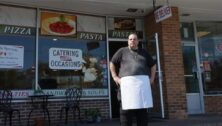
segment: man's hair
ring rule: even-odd
[[[138,39],[138,36],[136,32],[131,32],[128,36],[128,40],[129,38],[129,36],[132,35],[136,35]]]

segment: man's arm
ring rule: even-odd
[[[156,64],[152,66],[151,69],[150,83],[153,84],[155,79],[156,71]]]
[[[114,64],[111,62],[110,63],[110,69],[112,77],[118,87],[120,83],[120,78],[117,74],[116,72],[116,68]]]

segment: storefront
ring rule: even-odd
[[[43,92],[54,96],[48,100],[50,101],[49,108],[55,111],[58,111],[64,103],[65,89],[72,87],[81,87],[83,91],[80,105],[82,110],[81,115],[84,119],[84,109],[93,108],[99,109],[103,119],[107,119],[112,117],[111,113],[112,113],[110,97],[110,92],[108,67],[109,49],[108,41],[123,41],[126,45],[127,37],[132,31],[137,32],[141,41],[144,42],[144,25],[143,18],[108,17],[96,15],[92,15],[42,9],[30,8],[6,5],[1,5],[0,36],[0,75],[1,73],[0,86],[1,90],[5,89],[12,90],[14,107],[26,106],[20,110],[24,115],[25,121],[29,110],[25,108],[31,106],[29,96],[35,93]],[[57,121],[59,113],[51,115],[52,121]],[[119,47],[119,45],[115,45],[113,47]]]
[[[43,92],[47,94],[53,95],[52,100],[52,106],[57,105],[59,106],[54,108],[59,110],[63,103],[66,89],[72,87],[83,87],[82,99],[83,109],[89,108],[92,103],[97,104],[94,108],[100,108],[100,104],[104,105],[100,110],[104,118],[109,118],[109,98],[108,75],[107,52],[106,21],[106,17],[78,14],[40,9],[10,6],[0,5],[1,10],[0,43],[0,65],[1,83],[0,88],[12,90],[14,102],[19,103],[14,106],[24,106],[27,102],[30,106],[28,96],[34,93]],[[28,114],[26,107],[22,107],[21,111]],[[60,113],[51,116],[54,121]],[[82,111],[82,116],[85,114]]]
[[[72,14],[48,11],[37,11],[33,9],[7,7],[2,6],[1,9],[5,17],[1,26],[1,50],[2,54],[1,63],[1,69],[2,83],[1,88],[5,88],[15,90],[13,93],[15,98],[26,98],[34,90],[41,90],[46,89],[45,92],[57,96],[64,96],[64,89],[73,86],[80,86],[86,89],[83,93],[84,97],[108,97],[107,71],[106,50],[105,18],[106,17],[100,17],[81,15],[76,15]],[[63,24],[62,20],[67,20],[71,25],[58,26]],[[36,15],[37,13],[41,16],[41,21],[37,22],[40,18]],[[68,32],[62,29],[68,27]],[[9,15],[5,15],[9,12],[10,9]]]
[[[36,92],[43,92],[46,94],[54,95],[49,104],[50,111],[57,111],[63,105],[65,90],[70,87],[82,87],[83,93],[80,105],[82,110],[89,108],[99,108],[103,119],[114,118],[118,118],[118,108],[119,104],[116,100],[116,88],[112,81],[109,74],[108,63],[115,51],[119,48],[128,45],[126,44],[128,34],[133,31],[138,33],[141,47],[148,49],[154,58],[160,62],[157,74],[156,85],[152,87],[155,107],[149,111],[154,116],[162,118],[186,118],[188,114],[222,113],[222,109],[219,107],[222,100],[221,94],[220,63],[222,47],[220,41],[221,27],[221,22],[199,21],[194,21],[184,22],[180,20],[177,7],[172,7],[172,17],[156,24],[153,12],[144,17],[118,17],[95,15],[65,11],[34,8],[5,5],[0,5],[0,75],[0,89],[10,89],[13,93],[13,106],[21,109],[25,121],[29,110],[25,109],[30,106],[28,96]],[[59,113],[52,114],[52,121],[57,121]],[[84,111],[80,114],[84,118]],[[157,51],[157,40],[159,45]],[[162,86],[159,81],[163,82]]]

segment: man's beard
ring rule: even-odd
[[[134,50],[139,48],[137,47],[139,46],[133,45],[135,46],[129,46],[129,48]]]

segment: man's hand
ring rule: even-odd
[[[150,84],[153,85],[154,84],[154,80],[150,80]]]
[[[121,82],[119,77],[117,76],[113,78],[117,86],[120,86]]]
[[[111,74],[113,78],[113,79],[118,87],[120,84],[120,78],[121,77],[117,76],[115,65],[111,62],[110,64],[110,68]]]
[[[150,83],[152,86],[154,83],[156,72],[156,64],[152,66],[151,69]]]

